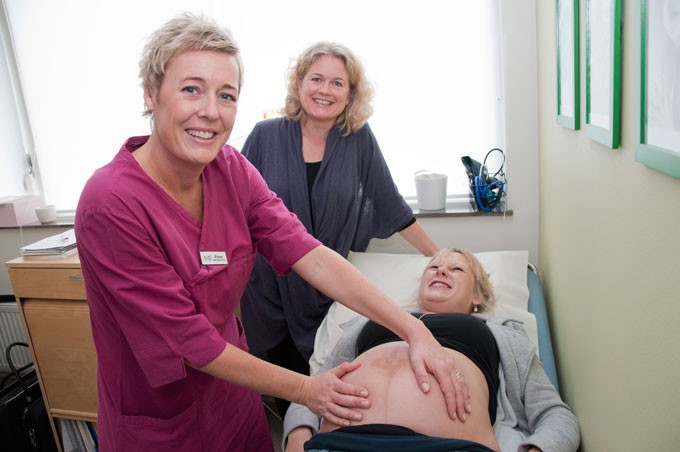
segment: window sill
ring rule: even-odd
[[[455,198],[449,197],[446,202],[445,208],[437,210],[422,210],[418,208],[417,200],[414,198],[405,198],[407,202],[412,209],[415,217],[418,218],[456,217],[463,217],[474,216],[478,217],[487,216],[512,216],[513,212],[510,208],[502,211],[484,212],[472,207],[471,203],[469,202],[468,198]]]
[[[4,226],[0,227],[0,229],[12,229],[45,228],[55,228],[74,227],[74,218],[71,216],[65,216],[63,217],[58,217],[56,221],[46,223],[34,222],[26,224],[19,226]]]
[[[415,198],[404,198],[410,207],[411,207],[416,218],[460,217],[466,217],[473,216],[477,217],[490,216],[513,216],[512,208],[504,211],[484,212],[473,208],[467,198],[447,198],[445,209],[433,210],[423,210],[419,209]],[[8,226],[0,227],[0,229],[40,228],[61,228],[74,226],[74,216],[66,214],[58,217],[56,221],[47,223],[34,222],[20,226]]]

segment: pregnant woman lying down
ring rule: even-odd
[[[578,422],[547,378],[533,347],[518,322],[493,319],[476,313],[492,310],[494,300],[493,291],[486,273],[473,255],[464,251],[449,249],[438,252],[427,266],[420,284],[420,312],[414,313],[432,332],[435,337],[454,357],[459,366],[455,378],[464,379],[469,388],[471,412],[463,419],[453,420],[447,416],[443,395],[435,384],[428,394],[413,390],[413,373],[410,369],[408,345],[384,327],[357,317],[343,326],[344,334],[323,368],[351,359],[362,364],[358,369],[344,376],[342,380],[368,388],[371,407],[362,411],[363,419],[347,427],[321,422],[303,406],[293,405],[286,416],[284,424],[285,451],[360,451],[379,450],[402,451],[542,451],[576,451],[580,440]]]

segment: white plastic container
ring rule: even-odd
[[[55,205],[45,205],[35,209],[35,213],[38,219],[42,223],[48,223],[56,221],[57,214]]]
[[[425,170],[421,170],[414,173],[418,208],[421,210],[440,210],[445,208],[446,203],[447,181],[447,175],[440,174]]]

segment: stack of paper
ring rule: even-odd
[[[62,233],[52,236],[46,238],[20,248],[21,253],[23,257],[43,257],[47,258],[64,257],[70,256],[77,251],[76,244],[76,239],[74,229],[70,229]]]

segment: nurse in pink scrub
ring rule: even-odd
[[[260,392],[303,404],[334,424],[346,425],[362,416],[356,408],[368,405],[366,389],[344,382],[339,378],[358,367],[348,362],[320,376],[304,376],[262,361],[248,353],[242,325],[235,313],[258,251],[280,275],[294,270],[314,286],[340,302],[391,329],[410,344],[410,358],[415,375],[413,382],[427,392],[434,377],[446,393],[449,416],[463,421],[469,409],[467,386],[455,378],[457,366],[424,326],[368,283],[348,262],[313,238],[268,187],[256,169],[226,142],[234,124],[242,80],[242,66],[237,45],[228,31],[206,18],[183,14],[165,24],[151,36],[139,63],[147,115],[151,115],[151,135],[129,138],[111,162],[95,172],[86,184],[77,209],[75,225],[98,359],[98,426],[101,451],[272,451],[273,447]]]

